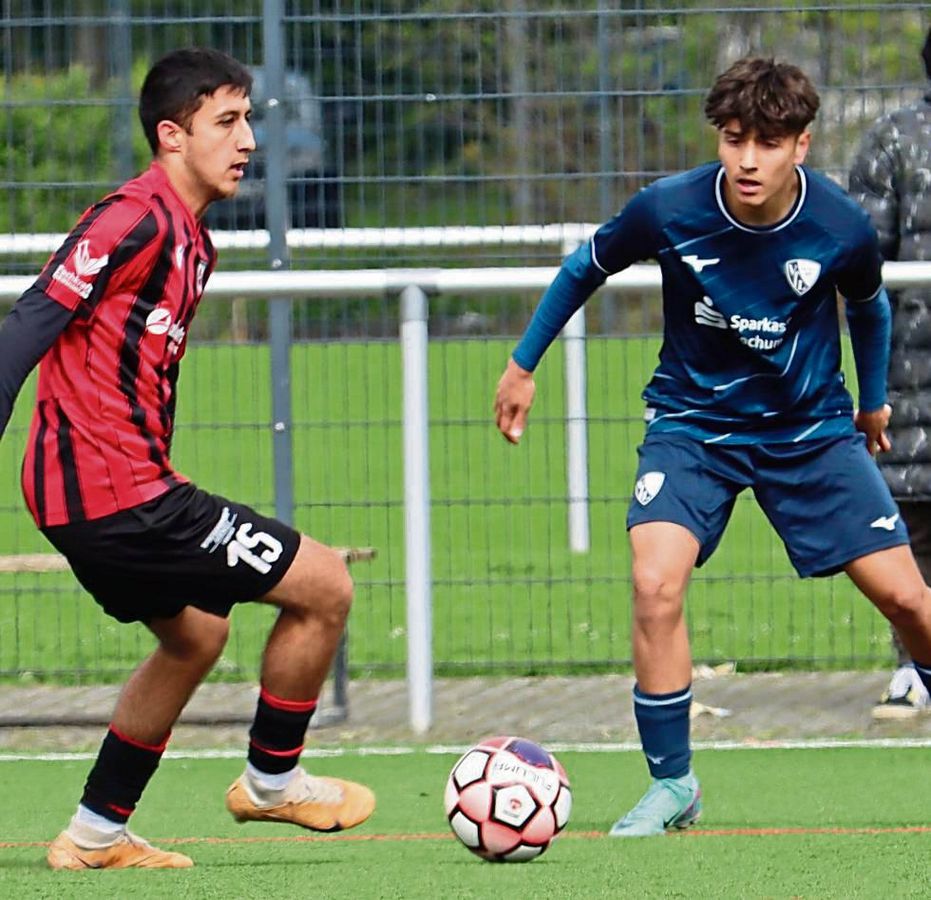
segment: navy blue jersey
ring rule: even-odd
[[[739,222],[728,212],[723,195],[724,169],[716,162],[658,181],[638,193],[621,212],[597,231],[590,243],[591,262],[606,277],[641,259],[655,259],[663,270],[664,338],[657,369],[644,391],[649,431],[679,431],[700,439],[737,443],[788,441],[853,432],[853,406],[841,372],[837,291],[852,302],[872,300],[881,290],[881,260],[876,235],[865,213],[828,178],[799,166],[799,193],[794,206],[782,221],[768,227],[752,227]]]

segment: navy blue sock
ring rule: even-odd
[[[634,686],[633,694],[635,715],[643,749],[646,757],[651,775],[655,778],[677,778],[686,775],[690,769],[691,752],[689,742],[689,716],[692,693],[690,684],[681,690],[663,694],[648,694],[641,691],[638,685]]]
[[[927,690],[931,693],[931,664],[921,663],[913,660],[912,663],[919,677]]]

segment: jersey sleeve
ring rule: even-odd
[[[592,261],[591,246],[590,242],[582,245],[565,259],[556,277],[544,294],[521,340],[512,355],[515,362],[527,371],[533,371],[549,346],[572,316],[595,290],[605,281],[606,276]]]
[[[655,209],[656,205],[656,187],[652,186],[642,190],[629,201],[620,213],[600,227],[591,239],[592,260],[597,267],[607,275],[615,274],[638,261],[654,257],[659,248]]]
[[[104,295],[114,275],[130,261],[139,261],[139,255],[156,240],[159,230],[157,219],[146,205],[138,200],[113,195],[90,208],[77,223],[59,249],[53,254],[36,281],[35,287],[45,295],[70,311],[83,317],[89,314]]]
[[[860,240],[854,243],[845,266],[839,272],[836,283],[838,289],[845,299],[856,303],[875,299],[882,287],[882,257],[876,232],[864,215],[863,227],[860,231]]]
[[[891,346],[891,330],[892,316],[890,303],[885,290],[881,288],[876,297],[867,302],[847,302],[846,314],[856,370],[858,378],[859,408],[864,411],[876,411],[886,403],[886,382]]]

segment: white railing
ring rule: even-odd
[[[556,275],[558,267],[541,267],[367,269],[351,270],[306,270],[218,272],[211,277],[205,294],[217,299],[287,297],[324,298],[362,296],[401,292],[406,286],[415,286],[429,294],[447,293],[485,295],[524,290],[543,291]],[[627,292],[661,288],[660,267],[653,265],[634,265],[607,280],[603,289]],[[886,262],[883,268],[884,283],[891,289],[927,284],[931,279],[931,261],[923,262]],[[11,302],[20,296],[35,280],[35,275],[25,276],[0,276],[0,302]]]
[[[567,244],[574,248],[596,229],[597,225],[581,223],[561,223],[557,224],[520,226],[480,226],[317,229],[291,229],[286,232],[287,246],[291,249],[359,249],[368,248],[391,249],[405,248],[526,247],[537,245],[561,247]],[[0,235],[0,256],[21,255],[35,253],[51,253],[59,247],[67,236],[63,234],[16,234]],[[271,240],[266,229],[228,232],[212,231],[211,238],[217,249],[267,249]]]

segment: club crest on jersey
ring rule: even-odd
[[[787,261],[784,266],[784,271],[789,284],[798,296],[803,295],[812,288],[817,281],[821,271],[821,264],[816,261],[808,259],[793,259]]]
[[[642,506],[646,506],[657,496],[663,485],[665,480],[665,473],[656,471],[646,472],[635,484],[634,494],[636,499]]]

